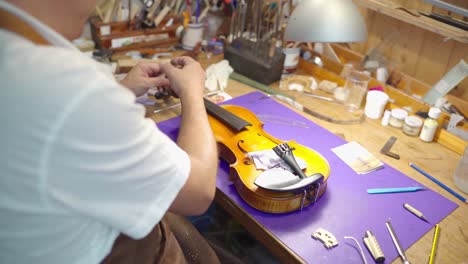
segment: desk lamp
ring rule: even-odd
[[[288,24],[286,28],[284,41],[310,42],[354,42],[365,41],[367,38],[367,29],[364,20],[355,4],[350,0],[302,0],[295,8],[288,21]]]

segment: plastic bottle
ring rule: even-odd
[[[440,109],[435,107],[431,107],[428,114],[429,117],[425,119],[419,138],[423,141],[427,142],[431,142],[433,139],[436,131],[438,127],[438,123],[437,120],[439,117],[441,113]]]
[[[464,151],[464,155],[462,156],[454,174],[454,181],[458,188],[464,192],[468,194],[468,146],[466,146]]]
[[[205,32],[203,39],[207,41],[208,42],[212,41],[216,36],[218,30],[222,24],[224,18],[221,10],[215,5],[213,5],[208,12],[205,19]]]

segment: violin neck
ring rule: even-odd
[[[205,98],[204,99],[205,107],[209,115],[210,115],[216,119],[237,132],[239,132],[243,130],[246,126],[251,126],[251,124],[243,119],[237,116],[223,108]]]

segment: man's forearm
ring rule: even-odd
[[[207,181],[215,183],[215,180],[211,173],[216,172],[217,166],[217,155],[216,144],[211,127],[208,120],[203,100],[197,99],[187,102],[182,101],[182,118],[177,144],[189,154],[193,158],[202,164],[195,164],[201,166],[203,170],[206,170],[203,176]]]

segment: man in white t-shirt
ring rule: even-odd
[[[159,254],[171,243],[167,227],[158,225],[167,211],[183,215],[203,214],[214,198],[217,163],[216,145],[203,104],[204,72],[198,63],[187,57],[177,58],[166,64],[140,64],[119,84],[107,68],[80,53],[69,41],[78,36],[96,1],[41,0],[0,0],[0,121],[2,125],[0,140],[0,263],[98,263],[103,261],[116,246],[119,236],[125,236],[129,239],[152,242],[151,248],[160,250],[151,256],[162,263],[175,259],[158,260]],[[168,86],[182,101],[182,117],[177,142],[173,142],[156,128],[154,122],[144,118],[145,109],[135,103],[135,98],[153,86]]]

